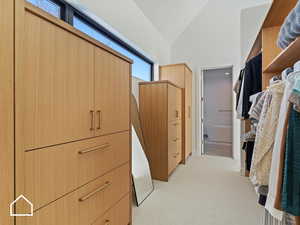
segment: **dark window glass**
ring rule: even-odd
[[[61,18],[61,6],[50,0],[27,0],[27,1],[40,8],[54,16],[58,18]]]
[[[110,47],[116,51],[124,55],[133,60],[132,71],[132,75],[143,80],[147,81],[151,81],[152,65],[144,60],[140,57],[134,54],[113,40],[108,37],[104,34],[90,25],[80,18],[76,16],[74,16],[73,21],[73,26],[79,30],[95,39],[104,44]]]

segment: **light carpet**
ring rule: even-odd
[[[262,225],[263,208],[258,205],[257,200],[257,196],[248,178],[242,177],[239,172],[238,167],[238,162],[232,159],[210,156],[201,157],[195,156],[189,159],[186,165],[180,165],[171,176],[169,182],[162,182],[154,181],[155,190],[151,196],[139,207],[133,207],[133,225]]]

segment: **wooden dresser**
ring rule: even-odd
[[[182,63],[183,64],[176,64],[161,66],[160,69],[160,80],[168,80],[183,89],[183,98],[182,105],[183,109],[182,110],[183,114],[182,119],[183,135],[182,142],[183,146],[182,150],[183,158],[182,163],[185,163],[187,159],[192,153],[192,71],[186,64]]]
[[[131,81],[131,65],[132,61],[75,29],[71,26],[24,1],[16,0],[15,51],[15,169],[15,198],[23,194],[33,205],[34,212],[32,217],[16,217],[16,225],[126,225],[131,224],[131,140],[130,105]],[[26,201],[18,201],[15,206],[15,213],[30,213],[30,208]]]
[[[145,140],[146,148],[146,154],[148,158],[152,175],[153,178],[167,182],[170,175],[182,160],[182,89],[167,81],[158,81],[156,82],[143,82],[139,84],[139,98],[141,122]]]

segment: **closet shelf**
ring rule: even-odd
[[[293,66],[293,64],[300,60],[300,38],[298,38],[292,43],[275,58],[266,68],[263,72],[266,73],[274,73],[278,72],[279,73],[283,71],[286,68]]]

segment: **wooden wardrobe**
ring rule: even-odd
[[[177,166],[182,160],[182,89],[168,81],[158,81],[154,82],[145,82],[139,83],[139,92],[140,114],[141,122],[146,146],[145,150],[150,166],[152,177],[159,180],[168,181],[170,174],[175,170]]]
[[[183,135],[182,140],[183,149],[182,147],[183,154],[182,152],[183,158],[182,163],[186,163],[187,158],[192,154],[192,107],[193,109],[192,102],[192,70],[184,63],[180,64],[176,64],[161,66],[160,69],[160,80],[168,80],[183,89],[183,97],[182,104],[183,110],[182,108],[183,116],[182,125],[183,129],[182,134]]]
[[[0,121],[5,130],[0,135],[1,142],[0,177],[6,186],[0,185],[0,223],[9,225],[131,225],[131,126],[130,115],[131,69],[132,61],[84,34],[64,22],[23,0],[15,0],[15,8],[12,0],[0,3],[0,17],[2,21],[0,28],[2,35],[0,46],[3,47],[0,53],[1,59],[0,70],[5,76],[0,75],[0,99],[5,109],[0,106]],[[33,204],[33,217],[9,217],[9,204],[21,194]],[[12,206],[14,214],[29,214],[31,210],[30,204],[22,199]],[[15,25],[13,26],[13,15],[15,15]]]

